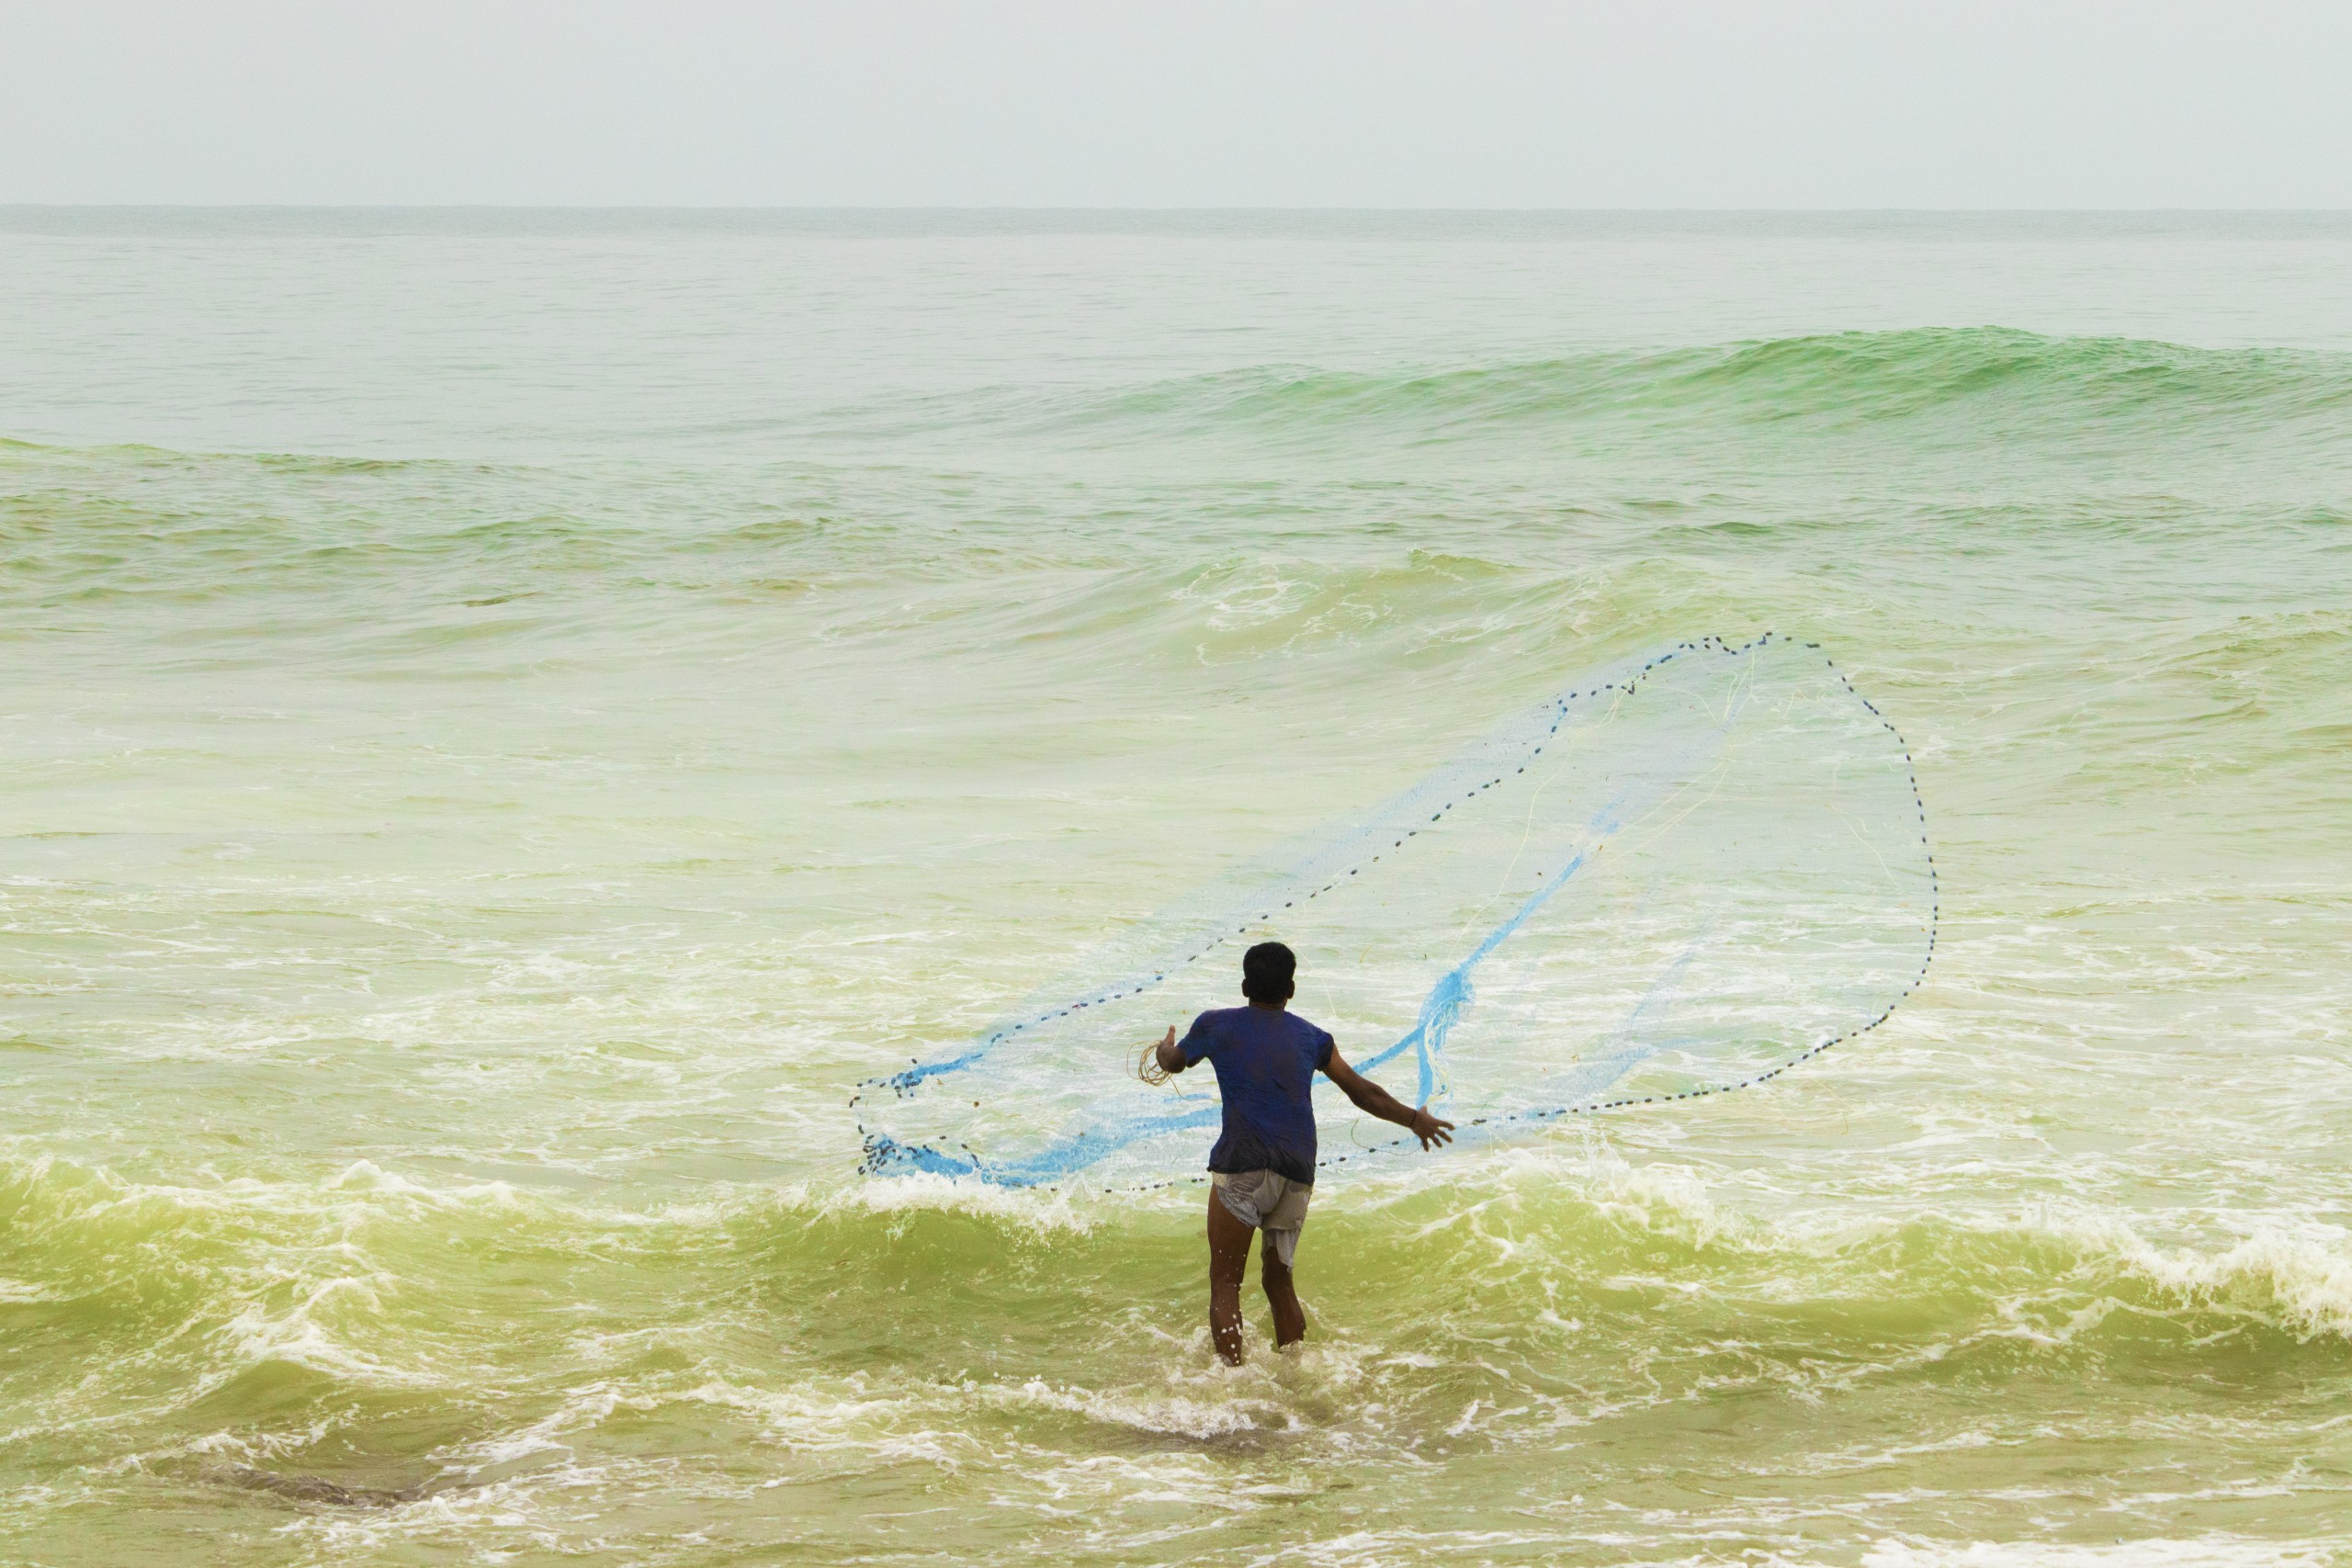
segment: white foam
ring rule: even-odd
[[[884,1181],[860,1180],[830,1190],[813,1201],[820,1211],[887,1213],[924,1210],[962,1213],[1013,1222],[1041,1232],[1090,1233],[1105,1220],[1107,1199],[1069,1187],[1013,1188],[919,1173]],[[1123,1207],[1133,1209],[1135,1201],[1123,1200]]]
[[[1865,1568],[2322,1568],[2336,1560],[2332,1548],[2300,1543],[2259,1541],[2233,1538],[2210,1537],[2192,1539],[2147,1539],[2100,1544],[1973,1541],[1962,1545],[1891,1540],[1876,1543],[1862,1554]]]

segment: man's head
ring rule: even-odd
[[[1282,942],[1263,942],[1248,949],[1243,959],[1243,991],[1253,1003],[1278,1007],[1291,998],[1295,991],[1295,954]]]

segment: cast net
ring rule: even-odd
[[[1739,647],[1706,637],[1593,673],[1507,723],[1374,813],[1121,935],[1084,969],[965,1044],[860,1086],[856,1100],[868,1175],[922,1173],[1020,1186],[1068,1181],[1118,1190],[1199,1178],[1222,1112],[1206,1066],[1156,1085],[1136,1072],[1141,1047],[1205,1009],[1238,1005],[1239,954],[1256,941],[1285,941],[1300,958],[1296,1010],[1332,1032],[1357,1069],[1460,1125],[1457,1144],[1534,1136],[1569,1115],[1690,1099],[1754,1085],[1880,1024],[1923,978],[1935,944],[1938,889],[1907,745],[1815,645],[1769,635]],[[1364,1117],[1318,1077],[1316,1105],[1324,1166],[1377,1162],[1419,1146],[1392,1125]]]

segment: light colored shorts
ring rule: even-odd
[[[1227,1211],[1246,1224],[1264,1230],[1283,1267],[1291,1268],[1313,1190],[1310,1184],[1295,1182],[1266,1168],[1240,1173],[1213,1173],[1213,1186]]]

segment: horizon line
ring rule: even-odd
[[[1900,207],[1828,206],[1702,207],[1498,206],[1384,206],[1328,204],[1144,205],[867,203],[712,203],[399,201],[395,202],[250,201],[0,201],[0,211],[451,211],[750,213],[767,212],[910,214],[916,213],[1168,215],[1237,214],[1293,214],[1460,216],[2016,216],[2028,215],[2170,216],[2352,216],[2352,207],[2041,206],[1990,207],[1939,206]]]

